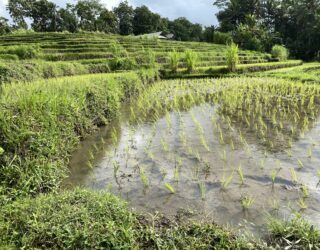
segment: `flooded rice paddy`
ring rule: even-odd
[[[172,217],[181,212],[203,219],[209,219],[221,224],[230,225],[235,228],[247,228],[263,234],[267,216],[289,217],[296,212],[302,213],[313,223],[320,226],[320,191],[319,187],[320,169],[320,101],[319,97],[320,89],[315,85],[303,85],[271,79],[236,78],[217,80],[206,79],[202,80],[166,81],[145,89],[144,93],[136,100],[124,107],[118,120],[113,121],[108,127],[100,129],[96,134],[86,139],[72,156],[70,162],[70,176],[65,183],[72,186],[83,186],[98,190],[106,190],[118,195],[128,201],[130,206],[139,211],[153,212],[158,211]]]

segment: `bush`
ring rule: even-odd
[[[16,55],[20,58],[18,59],[31,59],[38,58],[40,54],[40,48],[39,46],[31,45],[22,45],[18,46],[14,46],[4,47],[0,49],[0,53],[5,54],[9,54]]]
[[[213,43],[226,45],[227,44],[231,43],[232,41],[232,37],[230,33],[216,32],[214,32],[213,39]]]
[[[127,57],[123,58],[115,58],[111,60],[110,59],[109,66],[112,71],[123,70],[133,70],[137,68],[137,65],[135,59]]]
[[[197,63],[197,59],[198,59],[197,55],[194,51],[190,50],[186,50],[185,55],[185,62],[186,60],[187,69],[188,73],[190,73],[194,71],[196,63]]]
[[[281,61],[286,61],[288,58],[289,54],[288,49],[281,45],[274,45],[272,48],[271,55],[272,53],[273,58],[279,59]]]
[[[239,62],[238,50],[238,46],[234,43],[230,43],[232,44],[228,45],[226,52],[226,57],[228,70],[231,72],[235,72],[236,70],[237,65]]]
[[[174,50],[173,51],[169,53],[169,66],[172,73],[176,73],[179,65],[180,56],[179,53]]]
[[[73,191],[63,192],[59,194],[51,194],[47,196],[42,195],[34,199],[23,199],[6,206],[1,209],[0,220],[0,242],[14,245],[15,249],[124,249],[129,249],[134,246],[135,241],[134,236],[134,226],[135,219],[128,209],[126,204],[114,196],[106,193],[93,192],[77,189]]]

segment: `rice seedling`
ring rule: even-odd
[[[161,138],[160,143],[161,141],[162,148],[164,152],[168,152],[169,151],[169,147],[167,143],[164,138]]]
[[[204,200],[206,199],[206,184],[203,182],[199,182],[199,188],[201,196],[201,199]]]
[[[255,199],[252,196],[246,195],[245,196],[241,198],[241,204],[243,208],[244,209],[248,209],[252,207],[254,203]]]
[[[114,160],[112,163],[114,172],[114,176],[116,180],[117,178],[117,174],[120,168],[120,165],[118,161]]]
[[[169,183],[165,183],[164,185],[167,190],[172,194],[174,194],[176,192],[173,186]]]
[[[224,173],[223,176],[221,180],[221,188],[224,190],[226,190],[229,186],[231,183],[233,179],[234,172],[232,172],[232,174],[226,177]]]
[[[303,198],[299,198],[298,202],[297,203],[301,210],[304,210],[308,208],[308,206],[304,199]]]
[[[310,192],[308,187],[306,185],[302,185],[301,189],[303,196],[303,198],[308,198],[310,196]]]
[[[280,204],[278,200],[276,199],[271,199],[270,201],[270,205],[272,209],[277,210],[279,210],[280,206]]]
[[[244,178],[245,180],[244,175],[241,165],[238,167],[237,173],[238,172],[240,180],[241,185],[245,184],[244,183]]]
[[[139,172],[141,180],[145,189],[149,187],[149,180],[146,174],[145,173],[144,168],[141,166],[139,166]]]
[[[201,143],[205,149],[209,152],[210,152],[210,149],[203,134],[202,133],[200,137]]]
[[[298,180],[296,172],[294,168],[290,168],[291,180],[292,178],[293,183],[297,184],[298,182]]]
[[[280,170],[281,169],[274,169],[271,171],[270,178],[271,176],[272,185],[274,185],[276,180],[276,178]]]
[[[300,169],[304,167],[304,166],[303,162],[299,159],[298,160],[298,165]]]

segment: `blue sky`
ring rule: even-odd
[[[215,15],[217,11],[213,5],[214,0],[128,0],[129,3],[134,6],[146,5],[154,12],[158,13],[165,17],[173,19],[183,16],[187,17],[190,21],[194,22],[199,23],[205,26],[216,25],[217,21]],[[0,16],[8,17],[5,7],[8,0],[0,0]],[[121,0],[100,0],[110,9],[113,7],[118,5]],[[50,0],[60,6],[63,6],[67,3],[75,3],[77,0]]]

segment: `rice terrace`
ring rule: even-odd
[[[151,1],[119,1],[111,6],[111,1],[87,0],[70,1],[24,0],[0,1],[0,45],[0,249],[320,249],[320,2],[312,0],[297,1],[279,0],[247,0],[190,1],[198,20],[186,10],[187,17],[172,16],[163,6],[167,1],[156,4]],[[206,9],[211,9],[212,20],[205,21]],[[171,8],[182,8],[176,0]]]

